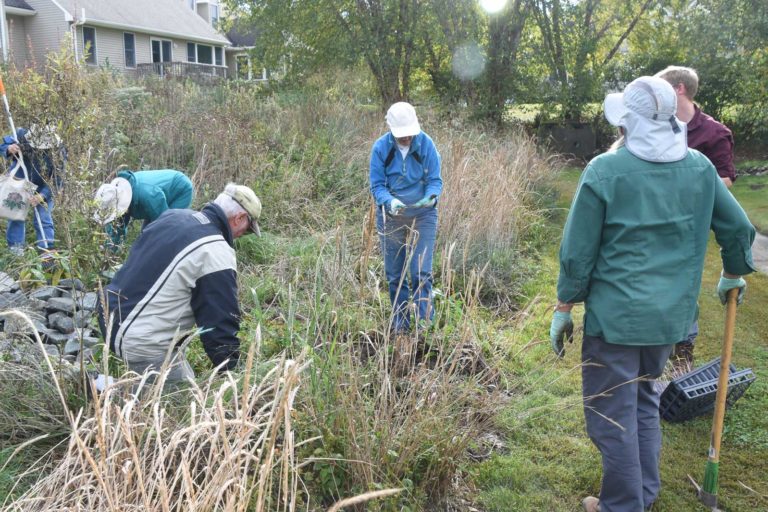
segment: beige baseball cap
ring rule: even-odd
[[[255,235],[260,236],[260,229],[257,222],[260,216],[262,210],[262,206],[259,199],[252,189],[246,186],[229,183],[223,192],[231,197],[248,213],[251,222],[250,229]]]

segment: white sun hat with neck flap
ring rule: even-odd
[[[421,131],[414,107],[410,104],[406,102],[397,102],[390,107],[386,115],[386,122],[392,134],[395,138],[400,138],[418,135]]]
[[[132,188],[129,181],[121,177],[117,177],[109,183],[101,185],[95,194],[95,199],[97,210],[94,214],[94,220],[101,224],[107,224],[126,213],[130,206],[132,198]]]
[[[605,117],[611,125],[624,127],[625,145],[629,152],[641,159],[652,162],[672,162],[682,160],[687,154],[687,125],[676,118],[677,100],[675,91],[667,81],[657,77],[643,76],[629,83],[622,93],[613,93],[606,96],[604,103]]]

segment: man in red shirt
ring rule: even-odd
[[[730,129],[702,111],[693,101],[698,89],[699,82],[697,72],[692,68],[677,66],[670,66],[655,75],[664,79],[672,85],[677,95],[677,118],[687,124],[688,147],[700,151],[712,162],[725,185],[730,188],[736,178],[735,168],[733,162],[733,153],[734,141]]]
[[[711,161],[725,185],[730,188],[736,178],[733,156],[734,139],[729,128],[703,112],[693,101],[698,90],[699,82],[698,75],[694,69],[680,66],[669,66],[655,75],[672,84],[677,96],[677,108],[676,115],[679,120],[687,123],[687,147],[700,151]],[[686,339],[676,344],[672,357],[676,367],[682,374],[692,370],[694,345],[698,332],[698,322],[695,321]]]

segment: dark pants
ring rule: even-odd
[[[653,380],[661,375],[673,345],[643,346],[629,346],[606,343],[602,338],[585,335],[582,348],[582,378],[585,416],[587,433],[602,455],[603,474],[600,497],[600,512],[640,512],[650,507],[657,497],[660,489],[659,463],[661,446],[661,435],[659,415],[659,395],[654,389]]]
[[[428,208],[413,216],[400,215],[384,217],[379,210],[377,217],[377,228],[380,238],[384,258],[386,278],[388,282],[390,299],[393,306],[392,330],[403,331],[410,329],[410,314],[408,308],[410,297],[412,292],[418,320],[432,321],[434,314],[431,296],[433,276],[432,265],[437,226],[437,209]]]

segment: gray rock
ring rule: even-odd
[[[98,301],[98,294],[95,292],[89,292],[84,295],[82,302],[82,309],[89,311],[95,311],[97,307]]]
[[[8,292],[0,294],[0,310],[18,308],[22,307],[27,303],[27,299],[23,293],[17,292]]]
[[[88,326],[93,316],[92,312],[86,311],[76,311],[74,318],[74,325],[79,328],[84,328]]]
[[[59,358],[61,355],[59,348],[57,345],[46,344],[44,347],[46,352],[50,358]]]
[[[83,282],[77,278],[72,279],[63,279],[58,283],[58,287],[62,289],[68,290],[72,290],[72,289],[80,291],[85,289]]]
[[[37,299],[43,301],[47,301],[52,298],[60,296],[60,291],[56,288],[52,286],[45,286],[34,291],[30,294],[30,298]]]
[[[92,349],[102,343],[100,339],[95,337],[84,337],[82,338],[83,342],[83,346]]]
[[[91,328],[86,327],[84,328],[79,328],[79,327],[75,329],[74,336],[79,337],[77,338],[89,337],[93,337],[93,333]]]
[[[94,360],[93,355],[91,350],[87,348],[84,348],[83,352],[79,353],[76,357],[75,362],[76,367],[79,368],[81,365],[81,361],[84,366],[89,364]]]
[[[62,290],[60,296],[60,297],[73,298],[76,302],[81,303],[85,292],[76,290]]]
[[[66,343],[71,337],[70,335],[64,334],[57,331],[53,329],[47,329],[41,332],[45,335],[45,343],[59,345]]]
[[[18,285],[15,280],[14,280],[7,274],[3,272],[0,272],[0,293],[11,292],[18,289]]]
[[[62,312],[58,311],[48,315],[47,319],[48,325],[52,325],[55,322],[61,317],[66,317],[67,315]]]
[[[74,333],[75,329],[75,323],[74,319],[66,315],[62,315],[55,318],[55,321],[50,323],[50,327],[51,327],[65,334],[70,334]]]
[[[74,355],[79,354],[81,345],[79,339],[75,338],[70,338],[66,343],[64,347],[63,352],[65,356],[70,355]]]
[[[33,335],[35,331],[45,330],[44,317],[41,316],[33,312],[25,312],[29,317],[33,325],[30,326],[28,322],[25,320],[16,316],[6,316],[3,327],[3,332],[7,334],[20,334]]]
[[[26,307],[32,310],[41,311],[46,310],[47,302],[34,298],[28,298],[26,302]]]
[[[58,297],[48,299],[47,304],[47,309],[53,311],[59,311],[71,314],[75,311],[76,307],[76,303],[73,298]]]

